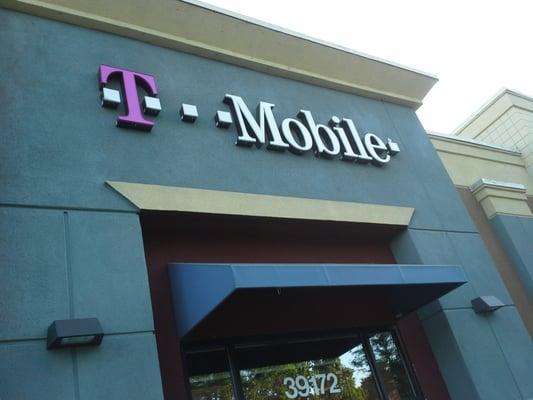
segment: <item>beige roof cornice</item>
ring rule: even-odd
[[[508,110],[513,107],[531,112],[533,112],[533,98],[517,91],[506,88],[502,88],[498,92],[454,130],[452,134],[467,138],[474,139],[478,136]]]
[[[244,67],[266,73],[312,84],[400,104],[416,109],[437,80],[433,75],[425,73],[298,34],[218,9],[199,2],[170,0],[40,0],[3,0],[1,6],[22,12],[116,34],[161,46]]]

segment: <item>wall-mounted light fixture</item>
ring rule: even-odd
[[[51,349],[78,346],[96,346],[100,344],[104,334],[101,326],[97,318],[87,318],[83,319],[56,320],[48,327],[47,345],[47,349]]]
[[[483,313],[492,312],[504,306],[504,305],[497,297],[493,296],[481,296],[471,300],[472,307],[476,313]]]

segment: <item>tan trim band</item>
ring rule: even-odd
[[[519,151],[508,148],[479,141],[472,139],[468,139],[458,136],[446,135],[428,131],[427,133],[431,140],[439,141],[456,144],[461,146],[468,147],[476,148],[508,155],[521,157],[521,152]]]
[[[481,179],[469,187],[472,193],[481,205],[485,213],[489,219],[497,215],[511,215],[527,217],[533,217],[533,214],[528,206],[526,192],[526,188],[523,184],[508,182],[504,182],[488,179]]]
[[[266,73],[325,87],[384,100],[416,108],[422,104],[422,100],[437,80],[435,77],[360,54],[347,52],[337,48],[279,31],[196,5],[176,0],[90,0],[3,0],[2,6],[19,11],[128,37],[160,46],[174,49],[225,62],[234,64]]]
[[[190,212],[265,217],[315,220],[408,226],[414,211],[414,208],[370,204],[276,196],[166,186],[109,181],[106,183],[141,210]]]
[[[503,115],[512,108],[524,110],[529,112],[533,111],[533,98],[518,92],[505,88],[501,90],[477,111],[453,131],[453,135],[463,136],[462,137],[474,139],[479,136]]]

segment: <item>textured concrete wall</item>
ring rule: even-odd
[[[474,143],[470,143],[458,140],[454,137],[449,137],[430,134],[431,140],[438,154],[455,185],[461,187],[468,187],[474,184],[482,178],[492,179],[498,181],[518,183],[522,184],[526,187],[528,196],[533,194],[533,180],[526,170],[523,158],[520,153]]]
[[[491,223],[500,241],[504,247],[506,252],[512,261],[517,274],[529,297],[530,302],[533,303],[533,218],[519,216],[501,215],[497,215],[491,219]]]
[[[476,139],[492,144],[499,145],[515,149],[521,152],[527,169],[530,175],[533,175],[533,115],[531,101],[529,101],[529,108],[511,107],[501,115],[495,117],[492,123],[476,135]]]
[[[524,398],[533,396],[533,388],[523,375],[530,371],[527,334],[462,203],[412,109],[271,76],[99,32],[0,10],[0,70],[10,72],[0,80],[0,170],[2,175],[1,262],[2,285],[0,339],[0,398],[156,399],[161,395],[142,240],[135,208],[104,184],[108,180],[415,207],[410,229],[393,245],[397,261],[408,263],[460,263],[466,270],[471,282],[432,306],[433,314],[425,314],[428,335],[454,398],[465,399],[472,393],[483,399]],[[225,93],[241,94],[252,110],[260,100],[276,103],[275,113],[281,117],[294,116],[302,107],[311,110],[316,120],[325,123],[333,115],[352,118],[362,133],[370,132],[398,141],[402,150],[385,168],[315,158],[311,153],[302,156],[234,146],[236,130],[216,130],[212,117],[217,109],[226,109],[222,99]],[[101,62],[155,75],[163,108],[150,134],[114,127],[117,111],[100,108],[96,71]],[[47,352],[44,348],[45,329],[53,319],[92,315],[100,318],[107,336],[100,348]],[[496,294],[507,306],[490,317],[478,316],[471,311],[468,300],[478,294]],[[182,102],[199,106],[200,118],[193,126],[179,122],[177,112]]]
[[[3,10],[1,23],[3,38],[1,67],[13,71],[13,76],[1,83],[3,107],[0,111],[5,135],[2,160],[5,188],[0,195],[0,202],[45,206],[49,205],[111,210],[133,210],[131,205],[104,185],[105,180],[133,182],[334,200],[396,205],[417,208],[412,224],[419,228],[460,229],[472,230],[472,225],[429,141],[421,136],[423,131],[412,109],[271,76],[114,36]],[[300,156],[261,149],[235,147],[236,129],[220,130],[214,127],[213,117],[217,109],[229,109],[222,102],[225,93],[234,93],[243,97],[252,111],[261,100],[276,104],[274,111],[277,118],[294,117],[302,107],[311,110],[317,122],[326,123],[332,115],[352,118],[362,133],[370,132],[399,141],[402,151],[385,167],[347,163],[336,160],[317,159],[310,153]],[[98,66],[102,63],[152,74],[156,77],[163,109],[151,133],[115,128],[115,120],[119,111],[100,108],[97,76]],[[179,122],[178,109],[183,102],[198,105],[200,116],[195,125]]]
[[[395,240],[392,248],[398,263],[414,263],[458,264],[464,267],[469,282],[456,290],[420,310],[419,314],[453,399],[527,399],[533,395],[533,384],[530,378],[530,372],[533,367],[533,349],[530,338],[515,307],[510,298],[478,233],[474,232],[447,232],[410,229]],[[506,305],[491,315],[476,315],[471,307],[470,300],[481,295],[495,295]]]
[[[2,277],[0,289],[0,399],[111,399],[118,398],[141,399],[161,399],[161,391],[145,262],[138,215],[133,213],[12,206],[0,206],[0,273]],[[46,330],[51,322],[58,319],[82,318],[98,317],[106,335],[100,347],[77,350],[66,349],[46,351]]]
[[[479,232],[512,299],[531,337],[533,338],[533,304],[511,259],[492,225],[491,220],[488,219],[480,204],[469,189],[458,189],[459,192]]]
[[[526,143],[528,134],[533,126],[533,117],[529,111],[519,109],[515,107],[511,107],[504,113],[495,119],[494,122],[481,132],[476,138],[477,139],[485,142],[521,150]]]
[[[533,303],[528,296],[523,283],[532,280],[528,278],[523,281],[518,274],[504,246],[502,241],[508,240],[504,230],[498,237],[493,226],[499,218],[489,223],[489,217],[496,213],[530,215],[531,202],[527,196],[533,192],[533,182],[525,167],[524,161],[520,153],[514,152],[488,145],[467,141],[461,138],[430,134],[431,140],[436,149],[438,154],[456,186],[475,224],[489,251],[506,286],[511,295],[530,334],[533,338]],[[481,179],[488,179],[495,182],[492,188],[486,185],[475,190],[475,197],[470,188]],[[522,184],[525,188],[525,193],[511,186],[501,186],[502,182]],[[512,216],[508,221],[517,221]],[[522,220],[527,223],[528,217]],[[522,238],[528,238],[523,233]]]

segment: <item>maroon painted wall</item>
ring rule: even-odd
[[[168,263],[191,262],[214,263],[365,263],[388,264],[396,263],[388,245],[390,238],[399,231],[399,227],[378,228],[369,225],[312,221],[305,221],[179,213],[142,213],[141,218],[153,309],[154,321],[165,400],[188,399],[178,337],[176,331],[167,267]],[[393,316],[381,300],[379,294],[369,292],[351,296],[350,303],[365,305],[350,312],[351,319],[346,319],[345,307],[337,307],[339,314],[327,314],[319,325],[307,326],[304,320],[297,320],[290,325],[289,319],[277,313],[276,318],[254,319],[252,310],[240,310],[251,317],[246,319],[235,316],[233,321],[224,320],[217,324],[233,327],[217,332],[222,336],[233,336],[245,322],[247,332],[278,333],[281,321],[284,329],[289,331],[343,328],[344,321],[351,321],[359,326],[374,326],[394,323]],[[417,317],[413,314],[402,320],[398,327],[409,356],[417,372],[421,386],[427,399],[449,399],[448,393]],[[217,322],[216,317],[209,326],[200,326],[198,338],[206,337]],[[266,307],[261,312],[268,313],[270,308]],[[268,325],[265,320],[277,321]],[[230,311],[224,315],[236,315]]]

